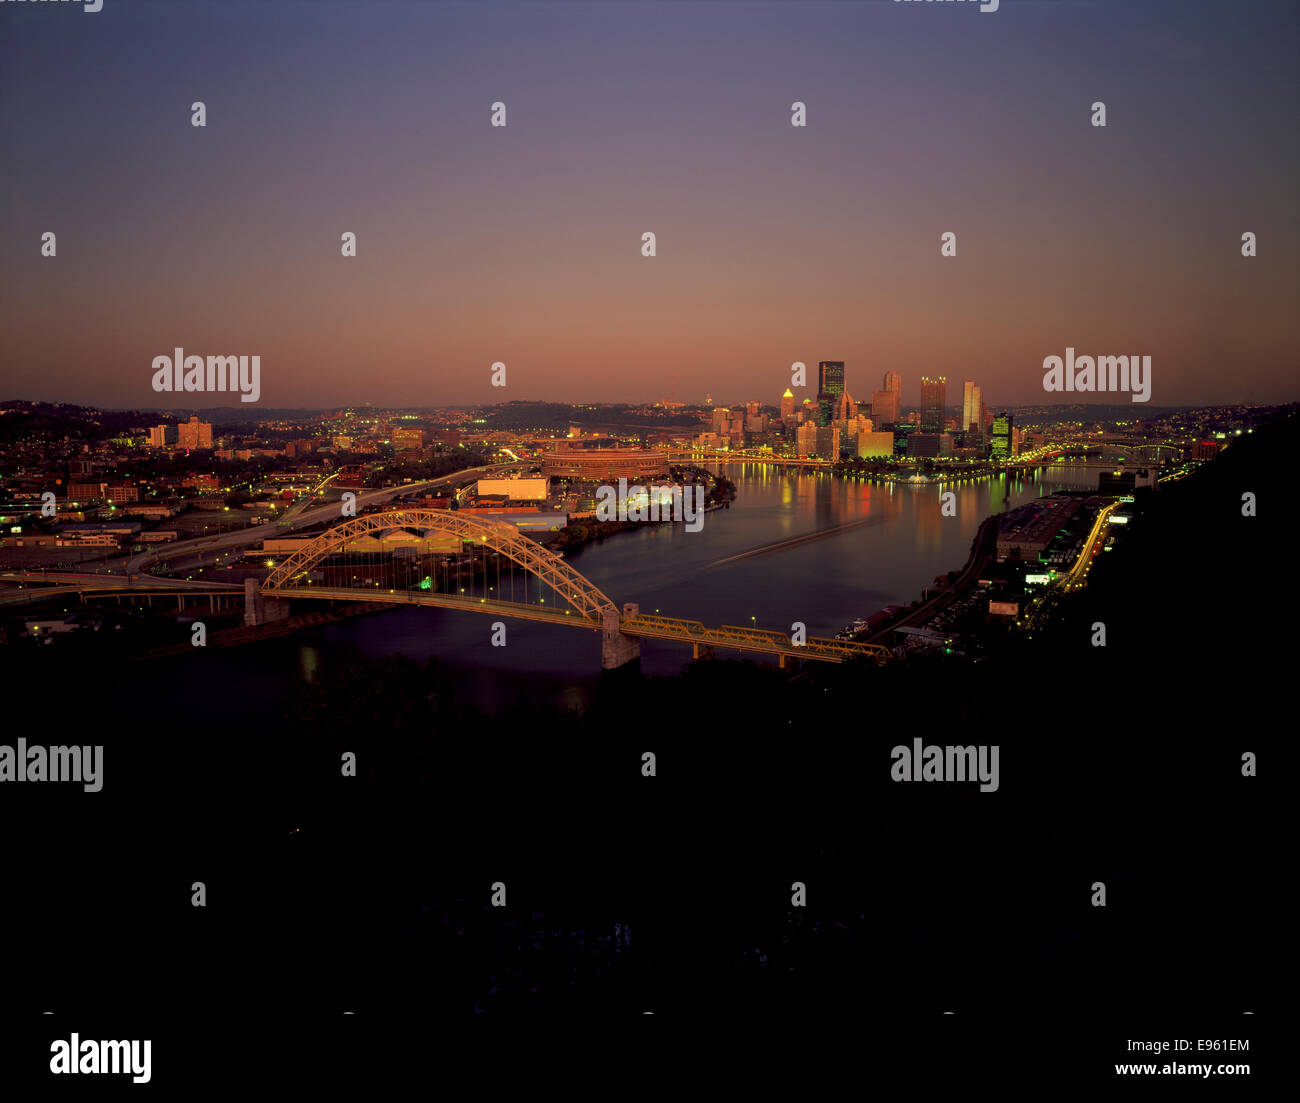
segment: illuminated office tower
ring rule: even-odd
[[[970,430],[972,422],[978,423],[980,419],[980,388],[972,379],[965,379],[963,389],[962,417],[960,421],[959,430],[964,433]]]
[[[1013,415],[1003,413],[995,416],[993,420],[991,436],[991,455],[995,458],[1006,460],[1012,456]]]
[[[922,433],[942,433],[944,429],[946,398],[946,377],[931,378],[923,376],[921,380],[921,398],[920,427]]]
[[[840,398],[844,392],[845,373],[843,361],[821,361],[818,370],[818,390],[817,401],[820,408],[820,425],[827,426],[835,419]]]
[[[982,443],[985,435],[985,408],[982,398],[981,389],[978,384],[972,384],[971,388],[969,409],[963,404],[963,423],[960,427],[962,433],[968,438],[966,443],[970,445],[977,445]]]

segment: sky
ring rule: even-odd
[[[848,392],[868,402],[888,369],[902,374],[904,406],[919,403],[921,375],[947,375],[950,404],[973,377],[990,407],[1089,397],[1043,392],[1043,358],[1056,354],[1152,356],[1151,406],[1298,400],[1300,223],[1296,208],[1300,103],[1300,7],[1284,0],[1003,0],[995,13],[966,2],[628,2],[405,3],[394,0],[106,0],[94,14],[73,3],[0,3],[0,397],[128,408],[225,405],[223,396],[155,393],[152,362],[159,355],[260,355],[260,406],[435,405],[520,400],[778,402],[796,360],[808,364],[811,396],[819,360],[844,360]],[[956,257],[940,256],[940,234],[956,234]],[[1242,233],[1257,234],[1257,257],[1241,256]],[[793,102],[806,103],[807,127],[791,126]],[[357,234],[357,256],[341,256],[343,232]],[[506,104],[506,127],[489,125],[494,102]],[[205,103],[207,126],[191,126],[193,102]],[[1106,127],[1092,126],[1093,102],[1106,103]],[[56,233],[56,256],[41,256],[43,233]],[[505,387],[491,386],[493,363],[506,364]],[[641,255],[644,232],[656,234],[656,256]]]

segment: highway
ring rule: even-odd
[[[332,502],[303,512],[287,525],[277,525],[270,521],[214,536],[199,537],[170,543],[132,556],[102,561],[99,565],[102,572],[126,575],[135,574],[162,560],[170,561],[196,554],[200,557],[187,565],[194,566],[211,555],[215,556],[224,549],[241,548],[323,522],[341,519],[340,502]],[[408,483],[395,487],[358,493],[356,504],[359,513],[364,507],[385,503],[393,498],[422,492],[492,471],[500,471],[517,465],[506,463],[466,469],[437,479]]]
[[[132,578],[124,575],[113,575],[102,572],[78,572],[62,570],[51,572],[41,568],[0,571],[0,580],[19,583],[42,582],[54,585],[84,586],[90,584],[99,589],[159,589],[172,592],[178,589],[204,589],[225,588],[242,591],[243,586],[232,584],[216,584],[199,581],[193,582],[168,578],[157,578],[147,575]]]
[[[1121,503],[1115,502],[1100,511],[1078,557],[1069,572],[1059,578],[1056,583],[1026,605],[1022,613],[1023,627],[1030,632],[1041,625],[1053,612],[1061,595],[1084,586],[1091,562],[1107,534],[1109,516]]]
[[[1060,581],[1062,590],[1066,592],[1084,585],[1094,555],[1098,549],[1098,541],[1104,542],[1109,517],[1120,503],[1113,503],[1099,512],[1093,527],[1084,543],[1080,553],[1071,569]]]

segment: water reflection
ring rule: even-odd
[[[636,601],[642,609],[716,625],[752,623],[783,632],[799,620],[811,635],[832,636],[847,623],[892,604],[909,604],[938,576],[963,566],[981,520],[1063,487],[1095,488],[1098,472],[1055,466],[1025,477],[954,481],[943,488],[956,496],[957,516],[940,515],[940,484],[880,485],[803,472],[731,464],[724,471],[738,486],[738,497],[730,509],[708,513],[701,532],[687,533],[681,524],[649,526],[581,549],[566,560],[616,602]],[[337,665],[401,653],[420,663],[432,656],[461,671],[460,682],[483,707],[494,708],[523,694],[538,694],[565,706],[580,706],[599,672],[600,642],[598,632],[509,620],[507,647],[491,647],[491,617],[426,608],[404,608],[395,612],[345,621],[253,647],[214,651],[195,666],[195,691],[210,684],[213,663],[252,693],[261,685],[278,694],[300,678],[323,677]],[[642,669],[651,674],[674,674],[690,659],[689,649],[652,640],[642,645]],[[756,556],[739,554],[786,540],[793,543]],[[802,541],[798,537],[835,529],[824,537]]]

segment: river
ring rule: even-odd
[[[707,513],[701,531],[688,533],[681,524],[662,524],[620,534],[572,553],[567,561],[617,603],[638,602],[642,611],[701,621],[707,625],[748,625],[788,633],[796,620],[805,623],[809,636],[832,636],[847,623],[891,604],[908,604],[939,575],[964,566],[975,531],[984,518],[1060,488],[1095,487],[1097,472],[1056,465],[1024,480],[1005,477],[944,483],[881,485],[759,465],[726,465],[721,469],[738,487],[732,507]],[[290,699],[295,681],[328,674],[337,665],[399,653],[421,662],[432,656],[457,670],[459,684],[485,709],[512,702],[522,693],[580,706],[599,671],[600,641],[596,632],[508,619],[506,647],[491,646],[492,617],[427,608],[412,608],[303,631],[289,638],[168,661],[167,693],[181,702],[201,697],[220,712],[265,714]],[[688,647],[662,641],[642,642],[642,669],[648,674],[671,675],[692,657]],[[212,680],[240,687],[238,694],[213,701],[206,691]],[[942,517],[938,497],[944,489],[956,492],[956,516]],[[767,551],[767,546],[817,531],[827,536]]]

